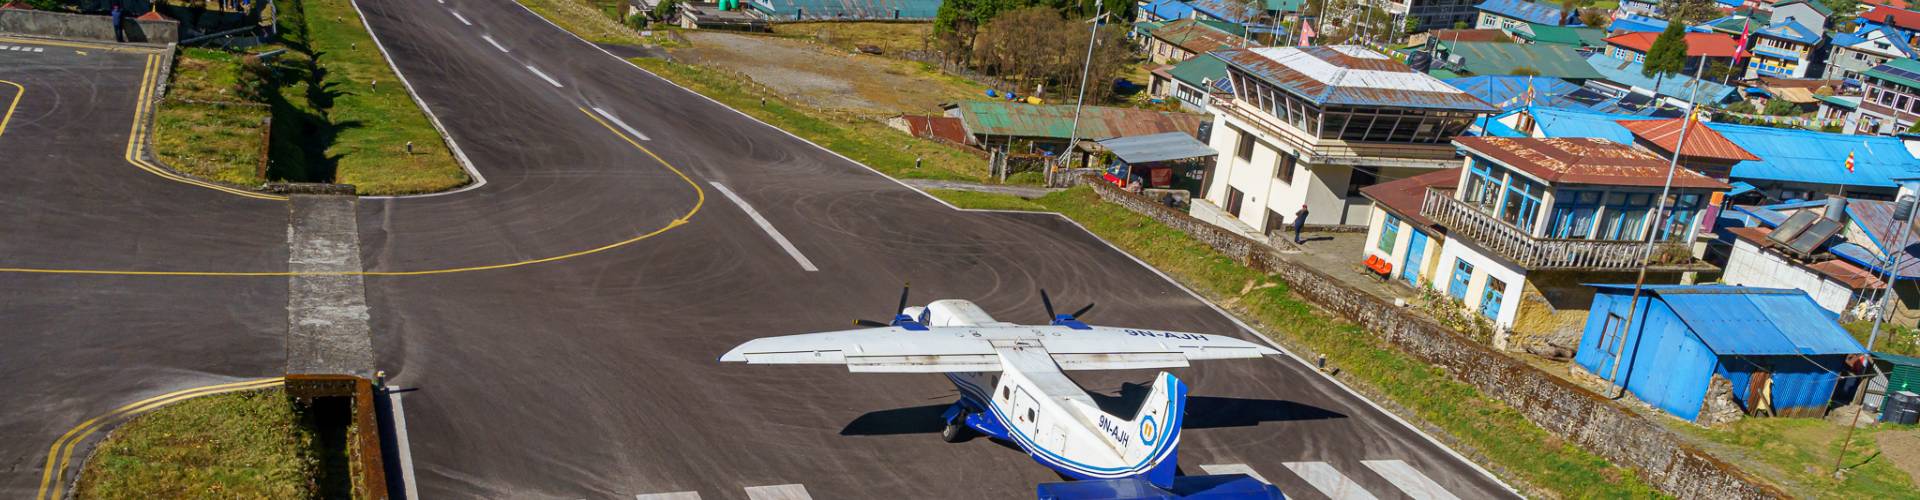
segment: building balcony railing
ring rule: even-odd
[[[1249,126],[1264,135],[1283,141],[1289,146],[1301,152],[1301,160],[1313,164],[1326,164],[1434,168],[1448,168],[1458,166],[1456,150],[1449,142],[1426,144],[1414,143],[1356,142],[1333,139],[1320,139],[1307,131],[1301,130],[1273,115],[1228,94],[1215,94],[1210,108]]]
[[[1468,240],[1511,261],[1528,270],[1561,270],[1614,271],[1635,270],[1641,265],[1645,242],[1640,240],[1598,240],[1539,238],[1466,202],[1455,199],[1451,189],[1430,188],[1426,193],[1420,213],[1446,228],[1451,236]],[[1648,268],[1663,271],[1691,271],[1712,270],[1712,266],[1695,259],[1687,242],[1657,242]]]

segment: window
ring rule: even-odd
[[[1246,131],[1235,128],[1234,129],[1238,134],[1236,157],[1244,161],[1250,161],[1252,156],[1255,141],[1252,135]]]
[[[1474,266],[1463,259],[1457,258],[1448,292],[1453,298],[1464,302],[1466,297],[1467,288],[1470,281]]]
[[[1486,282],[1481,299],[1480,312],[1490,320],[1497,320],[1506,288],[1506,284],[1500,280],[1489,276]]]
[[[1584,239],[1590,237],[1592,233],[1594,218],[1602,193],[1595,191],[1558,191],[1556,195],[1556,200],[1554,212],[1549,223],[1548,236],[1555,238]]]
[[[1693,236],[1687,230],[1692,226],[1693,220],[1702,203],[1702,196],[1698,194],[1682,194],[1677,197],[1675,203],[1667,210],[1668,214],[1665,221],[1660,228],[1660,233],[1659,237],[1665,240],[1683,241]]]
[[[1638,240],[1640,233],[1651,204],[1653,194],[1641,193],[1616,193],[1607,194],[1605,209],[1607,213],[1603,218],[1598,239],[1611,240]]]
[[[1262,234],[1273,235],[1275,231],[1280,230],[1285,226],[1285,218],[1279,213],[1269,208],[1266,211],[1266,219],[1263,225]]]
[[[1006,386],[1002,386],[1002,399],[1010,399],[1010,388]]]
[[[1499,188],[1503,182],[1493,174],[1489,165],[1485,162],[1476,158],[1470,166],[1465,195],[1465,201],[1471,204],[1479,206],[1484,210],[1490,210],[1498,198]]]
[[[1507,193],[1500,211],[1501,219],[1531,234],[1535,224],[1539,207],[1541,203],[1541,194],[1544,190],[1541,186],[1520,178],[1515,178],[1508,184]]]
[[[1290,185],[1293,181],[1295,168],[1297,163],[1297,157],[1292,154],[1283,151],[1277,153],[1275,178]]]
[[[1393,253],[1398,234],[1400,223],[1400,219],[1392,214],[1385,214],[1383,222],[1382,228],[1379,238],[1375,247],[1389,255]]]
[[[1357,166],[1352,169],[1345,196],[1350,197],[1360,196],[1360,189],[1364,187],[1374,185],[1380,183],[1378,171],[1375,167],[1369,167]]]
[[[1618,354],[1618,349],[1616,345],[1624,334],[1625,324],[1624,318],[1617,314],[1609,313],[1601,329],[1598,346],[1610,355]]]
[[[1240,215],[1242,204],[1243,193],[1239,190],[1232,187],[1228,187],[1228,194],[1226,202],[1226,211],[1236,217]]]

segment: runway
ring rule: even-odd
[[[1019,498],[1058,478],[1017,451],[980,439],[952,445],[938,440],[938,410],[958,394],[939,376],[848,374],[844,368],[720,365],[718,355],[753,337],[844,328],[853,317],[886,318],[902,282],[913,281],[915,301],[967,297],[1006,322],[1044,322],[1037,291],[1043,286],[1062,304],[1098,303],[1088,323],[1248,336],[1233,320],[1063,218],[1051,215],[959,211],[823,150],[674,86],[559,30],[508,0],[390,0],[359,3],[381,46],[488,182],[472,190],[442,196],[362,199],[357,219],[377,363],[405,393],[405,420],[417,487],[423,498],[633,498],[637,495],[695,492],[702,498],[750,498],[801,489],[814,498]],[[0,496],[28,497],[49,443],[86,416],[171,388],[278,374],[286,316],[286,278],[0,275],[0,315],[24,326],[1,333],[0,370],[26,392],[0,392]],[[3,162],[13,181],[0,185],[0,265],[134,269],[286,270],[285,203],[250,199],[153,177],[104,150],[125,143],[143,65],[136,56],[32,70],[0,51],[0,80],[37,79],[0,148],[62,165],[52,177],[19,162]],[[1462,498],[1512,497],[1502,484],[1294,359],[1213,362],[1177,371],[1194,395],[1179,457],[1183,471],[1251,470],[1299,498],[1405,498],[1439,492]],[[1075,372],[1077,382],[1100,393],[1151,380],[1152,372]]]

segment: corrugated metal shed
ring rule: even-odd
[[[969,133],[978,136],[1008,136],[1068,140],[1073,133],[1074,105],[1035,105],[990,101],[967,101],[957,104],[961,118]],[[1086,106],[1082,113],[1079,129],[1080,138],[1093,140],[1168,132],[1193,133],[1204,117],[1195,114],[1151,111],[1141,109]]]
[[[1429,75],[1414,71],[1409,67],[1384,55],[1362,47],[1342,45],[1305,47],[1265,47],[1213,52],[1230,66],[1318,105],[1345,105],[1440,109],[1485,112],[1494,112],[1495,108]]]
[[[1882,352],[1874,352],[1872,356],[1879,361],[1889,364],[1892,369],[1888,371],[1888,382],[1886,387],[1894,391],[1907,391],[1920,392],[1920,358]]]
[[[1865,349],[1826,311],[1799,290],[1716,285],[1655,285],[1643,287],[1643,291],[1657,297],[1671,308],[1714,353],[1721,355],[1813,355],[1866,353]],[[1631,291],[1632,285],[1596,284],[1595,288]]]
[[[1170,132],[1140,136],[1122,137],[1098,141],[1100,145],[1106,148],[1121,160],[1130,164],[1137,164],[1214,156],[1218,154],[1212,147],[1183,132]]]

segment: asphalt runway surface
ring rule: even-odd
[[[365,284],[378,363],[400,387],[415,483],[422,498],[617,498],[692,490],[705,498],[747,498],[749,488],[798,484],[815,498],[1020,498],[1058,477],[1017,451],[981,438],[955,445],[939,441],[938,413],[958,392],[939,375],[853,375],[838,367],[720,365],[717,356],[750,338],[844,328],[853,317],[886,319],[904,281],[914,282],[914,302],[968,297],[1004,321],[1044,322],[1036,290],[1045,286],[1061,304],[1099,303],[1086,320],[1095,324],[1244,335],[1231,319],[1062,218],[1053,215],[957,211],[889,179],[667,83],[567,34],[507,0],[361,1],[368,22],[403,74],[488,181],[483,186],[442,196],[362,199],[359,221],[363,263],[369,272],[456,270],[443,274],[367,277]],[[278,374],[286,324],[286,278],[0,275],[0,316],[19,326],[0,334],[0,371],[28,390],[0,394],[0,496],[25,497],[40,477],[47,445],[81,419],[168,389]],[[0,81],[38,78],[11,129],[0,136],[0,155],[46,158],[69,177],[0,183],[0,252],[7,264],[44,267],[285,270],[286,207],[152,177],[108,153],[126,141],[142,63],[73,57],[58,69],[84,76],[50,77],[0,51]],[[1458,498],[1513,497],[1500,483],[1291,358],[1213,362],[1173,371],[1193,388],[1179,461],[1186,474],[1205,474],[1203,466],[1242,464],[1297,498],[1320,498],[1344,484],[1381,498],[1407,498],[1407,469]],[[1153,378],[1150,371],[1072,373],[1086,389],[1107,393]],[[751,206],[793,246],[790,252],[725,192]],[[473,269],[576,253],[626,243],[560,260],[496,269]],[[6,161],[0,169],[49,168]]]

